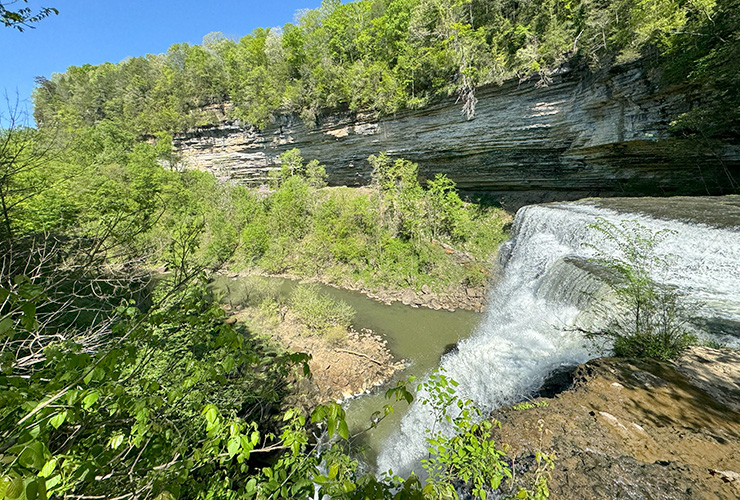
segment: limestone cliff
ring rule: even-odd
[[[360,185],[369,182],[370,167],[366,158],[381,151],[418,162],[423,176],[428,178],[439,172],[447,174],[463,189],[499,192],[526,192],[533,202],[541,192],[555,193],[549,197],[561,199],[592,195],[718,194],[735,191],[740,181],[740,145],[671,136],[669,129],[671,121],[700,102],[686,86],[666,86],[639,62],[596,73],[562,68],[546,86],[534,80],[512,81],[479,90],[475,119],[467,120],[461,113],[461,105],[451,97],[424,109],[379,118],[367,113],[338,112],[326,114],[309,127],[293,114],[280,115],[267,127],[261,130],[224,119],[219,126],[199,128],[176,137],[175,143],[187,167],[211,171],[221,178],[254,183],[263,182],[269,169],[276,167],[279,154],[297,146],[307,160],[316,158],[327,165],[331,185]]]

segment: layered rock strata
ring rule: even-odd
[[[279,114],[269,126],[261,130],[224,119],[219,126],[194,129],[174,139],[185,167],[211,171],[221,178],[259,185],[266,180],[269,170],[277,167],[281,152],[298,147],[306,160],[317,159],[326,164],[331,185],[361,185],[369,182],[371,169],[366,157],[381,151],[418,162],[422,177],[429,178],[444,172],[466,190],[529,194],[527,202],[588,196],[696,194],[717,194],[735,192],[740,182],[740,146],[727,142],[683,138],[670,135],[670,122],[700,103],[686,86],[663,86],[660,79],[637,62],[594,74],[584,70],[561,69],[547,86],[535,80],[513,81],[479,90],[475,119],[468,120],[461,114],[461,105],[452,97],[420,110],[407,111],[380,118],[368,113],[334,112],[320,116],[314,124],[306,125],[296,114]]]

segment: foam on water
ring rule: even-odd
[[[514,224],[513,238],[502,248],[501,257],[504,262],[503,277],[490,295],[488,310],[481,324],[470,338],[460,343],[458,350],[444,357],[440,364],[459,385],[457,391],[460,398],[474,400],[484,413],[516,400],[539,387],[549,373],[559,366],[583,363],[597,354],[575,329],[580,311],[566,295],[572,296],[575,281],[569,282],[567,276],[561,277],[562,296],[560,301],[557,293],[537,294],[540,287],[560,260],[567,257],[586,259],[594,256],[595,251],[588,243],[607,253],[617,250],[615,242],[607,240],[601,232],[589,227],[599,217],[616,224],[625,219],[634,220],[653,231],[670,230],[669,236],[657,246],[657,253],[675,256],[669,272],[653,276],[654,281],[680,289],[704,317],[724,320],[740,325],[740,228],[722,229],[672,220],[659,220],[641,215],[620,213],[586,204],[564,203],[525,207],[518,212]],[[403,475],[418,469],[419,460],[426,455],[426,429],[432,428],[433,418],[426,407],[414,402],[403,419],[400,428],[387,442],[378,458],[378,472],[390,470]],[[739,339],[723,338],[735,342]]]

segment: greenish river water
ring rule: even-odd
[[[352,324],[357,331],[363,328],[370,329],[387,341],[388,347],[396,359],[408,361],[406,368],[396,374],[392,382],[414,375],[419,377],[437,367],[445,350],[471,334],[482,318],[482,314],[461,310],[453,312],[411,307],[398,303],[387,305],[369,298],[363,294],[321,285],[321,291],[348,303],[357,312]],[[371,393],[348,400],[344,404],[351,433],[355,434],[369,427],[371,416],[376,411],[382,411],[384,404],[392,404],[394,411],[375,428],[361,434],[352,443],[355,452],[364,456],[369,463],[373,463],[382,443],[398,426],[407,406],[406,402],[392,402],[384,399],[385,387]],[[234,303],[239,302],[244,298],[239,296],[238,279],[222,277],[215,280],[214,288],[228,294]],[[281,281],[281,293],[288,294],[298,282],[286,279],[270,278]]]
[[[392,382],[412,376],[420,377],[438,367],[441,358],[446,349],[471,335],[482,318],[482,314],[461,310],[453,312],[410,307],[397,302],[389,306],[368,298],[360,293],[324,287],[326,292],[350,304],[357,311],[353,322],[356,329],[368,328],[388,341],[388,347],[396,359],[407,360],[407,367],[396,374]],[[399,425],[407,406],[406,402],[395,402],[384,399],[385,388],[381,388],[373,393],[352,399],[344,403],[351,434],[355,434],[369,427],[372,414],[376,411],[382,411],[384,405],[391,403],[395,410],[375,428],[368,430],[357,437],[352,443],[356,453],[364,455],[367,463],[375,463],[376,454],[384,442]]]

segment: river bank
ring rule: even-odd
[[[424,285],[417,291],[411,288],[399,289],[372,289],[360,284],[352,282],[343,282],[339,283],[326,277],[304,277],[288,273],[270,274],[252,270],[236,272],[226,271],[218,273],[222,276],[233,279],[255,276],[284,279],[294,281],[316,283],[342,290],[358,292],[373,300],[389,305],[397,302],[415,308],[425,308],[453,312],[457,310],[462,310],[476,312],[483,312],[487,303],[487,296],[491,281],[489,269],[481,268],[480,272],[486,274],[489,278],[484,286],[466,286],[461,284],[443,289],[435,289],[428,285]]]
[[[294,352],[307,352],[313,356],[309,364],[313,375],[311,381],[304,382],[298,391],[308,406],[332,400],[343,400],[369,392],[397,377],[420,376],[438,364],[442,354],[470,334],[481,319],[479,314],[460,309],[454,312],[421,307],[410,307],[398,302],[390,304],[369,298],[367,294],[330,286],[318,285],[318,293],[350,306],[354,311],[354,317],[348,330],[333,329],[322,333],[311,331],[292,310],[290,297],[295,287],[301,286],[299,281],[282,278],[231,275],[215,277],[213,287],[222,297],[222,305],[229,315],[229,321],[242,325],[252,334],[268,335],[285,349]],[[381,396],[380,401],[373,400],[367,410],[353,412],[348,418],[356,428],[365,428],[371,414],[385,404]]]
[[[394,374],[405,366],[405,361],[396,359],[387,347],[387,342],[369,329],[356,330],[351,327],[342,338],[330,339],[320,335],[312,335],[307,333],[304,325],[289,311],[279,323],[273,322],[256,308],[246,308],[235,312],[232,321],[244,323],[268,335],[289,352],[302,352],[310,354],[312,359],[308,362],[311,372],[311,378],[299,380],[297,393],[301,404],[310,407],[330,401],[341,401],[364,393],[387,382]]]

